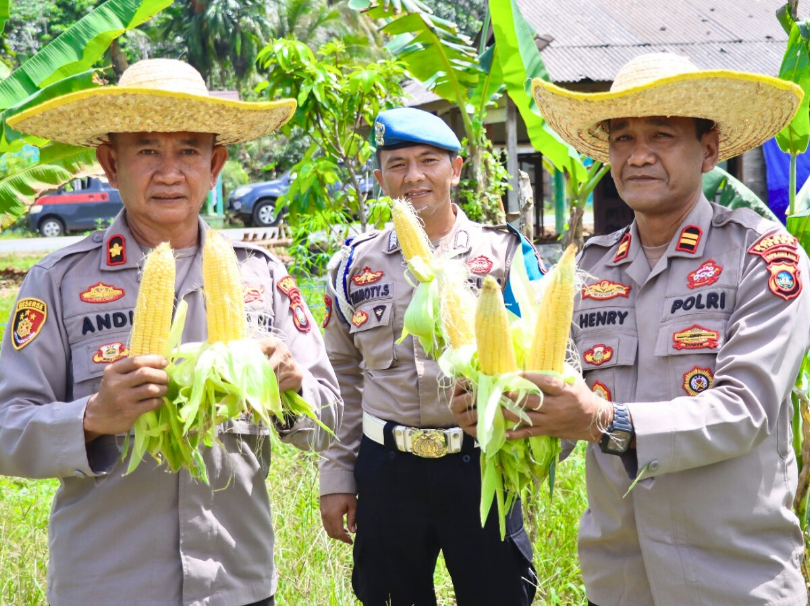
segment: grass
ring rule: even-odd
[[[276,536],[276,561],[280,574],[277,602],[281,606],[359,606],[351,590],[351,547],[327,538],[320,521],[318,485],[318,454],[299,451],[291,447],[279,447],[274,453],[267,484],[271,499]],[[584,482],[585,451],[581,445],[570,458],[558,465],[554,496],[550,499],[547,485],[543,484],[525,507],[526,526],[534,547],[534,562],[540,580],[535,605],[572,606],[585,604],[584,590],[576,556],[576,541],[579,518],[587,506]],[[0,606],[40,606],[45,604],[47,560],[47,523],[53,496],[60,483],[56,480],[29,480],[0,476]],[[324,314],[322,280],[300,279],[299,284],[319,326]],[[439,606],[455,605],[450,577],[441,558],[434,578]],[[0,326],[6,321],[15,296],[11,294],[0,295]]]
[[[14,253],[7,253],[3,254],[0,254],[0,269],[13,268],[13,269],[28,270],[39,261],[43,258],[43,254],[39,253],[30,254]]]

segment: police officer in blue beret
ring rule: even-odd
[[[495,508],[482,529],[479,514],[481,484],[478,449],[474,440],[460,431],[448,407],[450,382],[412,336],[400,342],[404,313],[413,295],[413,286],[404,278],[405,263],[392,228],[363,235],[348,243],[332,261],[326,296],[325,344],[340,384],[345,410],[338,438],[323,457],[320,469],[321,515],[328,536],[351,545],[355,531],[353,589],[365,606],[435,606],[433,576],[439,551],[443,552],[459,606],[522,606],[530,604],[537,588],[530,543],[524,529],[519,502],[507,520],[507,537],[501,541]],[[508,280],[514,259],[522,259],[530,279],[541,279],[544,269],[531,244],[512,230],[473,223],[451,200],[452,187],[458,185],[463,162],[458,138],[440,118],[418,109],[399,108],[380,113],[374,126],[379,168],[374,173],[387,196],[408,198],[418,212],[438,256],[449,255],[465,260],[478,287],[488,273],[504,286],[504,298],[513,312],[520,313]],[[419,446],[426,440],[441,447],[427,451]]]

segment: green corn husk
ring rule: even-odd
[[[166,356],[168,360],[169,388],[162,407],[140,416],[134,426],[134,446],[126,474],[134,471],[147,453],[157,460],[166,463],[168,470],[175,472],[184,467],[194,477],[208,484],[209,480],[201,449],[221,444],[216,432],[219,424],[247,415],[256,423],[270,424],[273,417],[283,421],[285,416],[307,416],[331,434],[331,430],[321,423],[311,405],[293,391],[279,392],[275,374],[257,340],[247,339],[225,343],[190,343],[179,345],[188,305],[182,301],[178,306],[168,342]],[[126,436],[122,458],[126,457],[130,440]]]

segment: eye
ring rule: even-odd
[[[197,155],[198,153],[197,149],[191,148],[186,148],[181,151],[182,156],[183,155]]]
[[[138,151],[139,156],[140,155],[152,155],[157,153],[156,150],[149,148],[144,148]]]
[[[438,161],[436,158],[426,158],[425,160],[424,158],[424,163],[428,164],[432,164]]]

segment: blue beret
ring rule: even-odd
[[[425,144],[455,152],[460,151],[461,145],[457,137],[450,127],[440,118],[427,112],[413,108],[400,107],[382,112],[377,116],[374,126],[377,150],[398,146]]]

